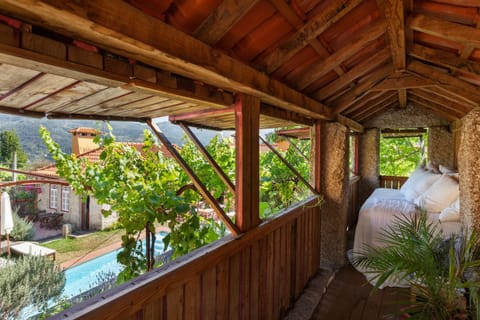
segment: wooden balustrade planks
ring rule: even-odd
[[[204,319],[215,319],[216,301],[216,293],[217,293],[216,289],[211,289],[216,287],[216,267],[214,266],[208,269],[202,273],[202,277],[201,281],[202,281],[201,287],[202,291],[201,302],[201,313]]]
[[[281,318],[290,305],[299,295],[308,281],[316,272],[319,259],[319,208],[310,206],[316,203],[316,199],[310,199],[291,209],[286,213],[265,222],[259,227],[237,239],[229,238],[220,246],[212,245],[212,249],[204,248],[197,250],[201,253],[193,253],[194,259],[183,257],[174,262],[143,276],[151,281],[146,283],[141,277],[135,281],[138,285],[131,283],[114,289],[100,298],[75,307],[79,313],[68,311],[58,315],[59,320],[68,314],[69,318],[83,318],[104,317],[111,319],[126,317],[130,319],[213,319],[266,319]],[[162,277],[155,275],[164,273]]]

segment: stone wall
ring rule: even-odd
[[[337,268],[345,265],[345,255],[347,243],[346,231],[347,215],[348,187],[348,139],[347,128],[337,123],[325,123],[322,127],[321,133],[322,149],[322,161],[321,165],[322,187],[322,192],[325,198],[325,202],[322,210],[321,237],[322,241],[321,246],[321,266],[327,268]]]
[[[433,127],[429,128],[428,137],[428,158],[430,162],[436,165],[444,165],[450,167],[455,167],[455,143],[454,134],[449,131],[448,127],[443,126],[441,127]]]
[[[360,206],[368,197],[373,191],[373,190],[379,186],[379,143],[380,135],[378,129],[373,128],[365,131],[359,138],[359,174],[361,178],[359,184],[358,205]]]
[[[364,128],[410,128],[440,126],[445,126],[450,125],[448,121],[439,118],[430,112],[420,108],[409,105],[404,109],[397,108],[390,110],[369,121],[364,124]]]
[[[477,109],[470,112],[463,120],[462,134],[458,160],[460,188],[460,209],[462,217],[467,226],[472,226],[480,231],[480,149],[479,145],[480,137],[480,110]]]

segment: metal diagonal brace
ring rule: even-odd
[[[259,136],[259,137],[264,144],[284,163],[307,187],[311,190],[313,194],[318,195],[319,193],[315,189],[288,161],[271,145],[261,136]]]
[[[212,168],[216,173],[219,177],[225,184],[231,193],[235,195],[235,186],[229,178],[215,160],[209,153],[192,131],[185,123],[179,122],[178,124],[185,132],[195,145],[200,152],[206,159]]]
[[[158,138],[161,142],[168,150],[192,181],[192,182],[205,200],[215,211],[219,217],[226,225],[232,234],[236,236],[240,234],[240,230],[238,228],[226,214],[223,209],[213,197],[206,188],[193,171],[166,137],[152,120],[153,119],[147,119],[147,123]]]
[[[289,137],[285,137],[286,139],[293,148],[307,161],[311,161],[310,160],[300,149]]]

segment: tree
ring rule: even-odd
[[[125,281],[151,269],[154,264],[155,223],[166,224],[172,232],[164,239],[165,248],[171,244],[175,256],[185,253],[201,245],[216,239],[215,233],[210,231],[212,227],[197,215],[195,206],[184,197],[177,195],[177,190],[181,188],[180,169],[171,159],[166,158],[155,144],[152,134],[145,130],[144,144],[141,151],[131,146],[116,142],[110,128],[107,134],[96,138],[96,142],[103,147],[99,163],[93,163],[84,158],[78,158],[73,154],[69,155],[62,152],[58,144],[52,140],[48,131],[42,127],[39,132],[56,162],[58,174],[66,179],[77,194],[93,196],[99,204],[109,204],[111,209],[104,213],[108,216],[113,210],[119,214],[118,224],[126,230],[122,238],[122,250],[116,258],[125,268],[119,275],[119,281]],[[143,229],[146,233],[146,251],[143,250],[140,235]]]
[[[28,306],[40,311],[46,309],[49,300],[57,297],[62,293],[65,282],[65,273],[54,267],[54,262],[43,257],[31,256],[24,256],[15,260],[14,264],[1,268],[0,289],[2,297],[0,300],[0,319],[17,319],[24,308]]]
[[[13,160],[13,155],[15,151],[17,154],[17,166],[22,167],[27,163],[27,157],[19,141],[19,137],[14,130],[8,131],[10,130],[5,130],[0,132],[0,163],[11,164]]]
[[[422,149],[424,139],[417,137],[404,137],[400,138],[381,138],[380,143],[380,175],[397,176],[407,176],[420,164],[423,159]]]

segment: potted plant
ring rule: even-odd
[[[444,240],[441,234],[433,224],[428,222],[426,213],[419,213],[408,217],[406,216],[397,217],[392,225],[381,233],[381,238],[386,246],[376,247],[367,246],[360,252],[356,253],[353,264],[371,273],[375,284],[375,288],[379,288],[385,282],[394,278],[397,281],[406,282],[410,285],[413,298],[404,310],[410,318],[419,319],[480,319],[478,307],[480,280],[479,272],[480,264],[480,240],[476,231],[470,232],[466,231],[462,234],[451,236],[448,240]]]

